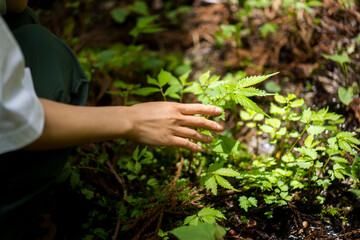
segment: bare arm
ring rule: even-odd
[[[23,11],[26,8],[28,0],[6,0],[6,4],[7,12],[14,13],[19,13]]]
[[[194,114],[213,115],[217,115],[221,113],[221,109],[215,107],[198,104],[184,104],[165,102],[155,102],[138,104],[130,107],[117,106],[113,107],[88,107],[74,106],[41,99],[45,114],[45,126],[42,134],[36,141],[24,148],[30,150],[39,150],[52,149],[73,146],[80,144],[120,138],[130,139],[145,144],[157,146],[169,146],[186,148],[195,151],[201,151],[200,147],[189,139],[207,143],[213,140],[189,127],[200,128],[216,131],[221,131],[222,127],[215,122],[206,119],[202,117],[193,116]]]

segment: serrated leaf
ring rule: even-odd
[[[238,94],[233,94],[235,101],[239,104],[245,108],[256,112],[262,114],[266,116],[268,116],[262,109],[257,106],[257,104],[253,102],[253,101],[246,97],[242,95]]]
[[[314,121],[318,121],[323,122],[325,119],[325,115],[327,114],[328,108],[324,109],[321,109],[313,114],[312,113],[311,120]]]
[[[308,130],[306,130],[308,134],[312,135],[316,135],[320,134],[326,130],[326,127],[313,125],[311,125],[306,129]]]
[[[331,137],[333,138],[329,138],[327,141],[329,145],[329,147],[335,150],[338,150],[338,145],[336,144],[337,140],[337,138],[335,137]]]
[[[301,121],[301,122],[305,123],[309,123],[312,115],[312,112],[310,108],[308,108],[302,112]]]
[[[269,94],[264,91],[265,90],[261,90],[251,87],[247,88],[244,88],[240,89],[235,92],[237,94],[241,94],[247,97],[258,96],[265,96],[272,95],[274,94]]]
[[[217,183],[224,188],[231,190],[237,191],[229,182],[229,181],[219,175],[215,174],[217,175],[214,175]]]
[[[278,116],[280,115],[280,116],[285,114],[286,111],[284,107],[280,107],[273,103],[270,103],[270,113]]]
[[[279,128],[281,124],[281,121],[279,119],[273,118],[267,118],[266,120],[265,118],[265,123],[273,127],[274,128]]]
[[[219,219],[221,218],[226,219],[226,217],[218,210],[217,210],[209,207],[205,207],[199,211],[197,215],[202,218],[206,216],[210,216],[214,218]]]
[[[278,72],[270,74],[259,76],[253,76],[247,77],[243,79],[241,79],[237,85],[239,88],[243,88],[254,85],[263,81],[276,74],[278,74]]]
[[[275,94],[274,99],[276,102],[280,103],[285,104],[287,101],[285,97],[279,94]]]
[[[232,169],[228,168],[221,168],[217,170],[213,173],[215,174],[222,175],[220,176],[233,177],[240,176],[240,173]]]
[[[300,107],[304,105],[304,99],[300,98],[302,99],[298,99],[290,103],[290,106],[293,108]]]
[[[286,127],[283,127],[279,129],[276,133],[278,136],[284,136],[285,135],[287,130]]]
[[[348,163],[348,160],[342,157],[338,156],[332,156],[331,159],[332,160],[335,162],[340,163]]]
[[[217,195],[217,184],[214,176],[210,176],[212,177],[208,177],[210,178],[206,180],[204,185],[205,185],[206,188],[211,190],[212,194]]]
[[[339,146],[341,149],[346,151],[350,153],[353,151],[350,144],[343,140],[339,140],[338,142]]]
[[[245,210],[247,212],[249,207],[253,206],[256,207],[257,207],[257,202],[256,198],[252,197],[247,198],[246,196],[240,196],[238,202],[239,200],[239,206]]]
[[[317,159],[318,157],[318,155],[315,149],[308,148],[303,146],[304,147],[296,148],[293,149],[301,153],[306,156],[308,156],[313,160]]]
[[[196,215],[193,215],[186,217],[184,221],[184,225],[196,226],[200,223],[199,219]]]

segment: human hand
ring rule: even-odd
[[[203,149],[195,143],[188,139],[205,143],[209,143],[213,140],[211,137],[201,133],[191,128],[200,128],[212,131],[219,131],[224,130],[222,126],[215,122],[202,117],[194,116],[196,114],[208,115],[212,116],[221,114],[222,110],[219,108],[214,106],[199,104],[183,104],[171,102],[151,102],[147,103],[143,103],[132,106],[129,110],[129,115],[123,117],[127,117],[131,124],[130,130],[127,135],[129,139],[146,144],[156,146],[165,146],[180,147],[195,151],[200,151]]]

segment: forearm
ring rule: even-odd
[[[7,12],[12,13],[19,13],[21,12],[26,8],[28,0],[6,0],[6,4]]]
[[[42,135],[36,140],[25,148],[27,150],[42,150],[60,148],[79,145],[85,143],[95,142],[125,137],[130,129],[131,120],[127,119],[129,107],[86,107],[69,105],[43,99],[40,99],[44,109],[45,115],[45,123]]]
[[[27,150],[42,150],[69,147],[85,143],[95,142],[120,138],[129,139],[141,143],[156,146],[165,146],[186,148],[193,151],[200,151],[201,147],[196,144],[196,142],[210,143],[212,138],[196,131],[195,129],[206,129],[212,131],[221,131],[222,127],[215,122],[201,117],[193,116],[198,114],[207,115],[217,115],[221,113],[221,110],[213,106],[208,106],[200,104],[183,104],[167,102],[157,102],[143,103],[128,107],[123,106],[109,107],[86,107],[69,105],[43,99],[40,99],[45,113],[45,125],[41,136],[31,144],[24,148]]]

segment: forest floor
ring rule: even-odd
[[[327,107],[332,111],[343,115],[346,119],[344,126],[349,132],[360,128],[360,102],[359,93],[354,95],[353,101],[347,106],[342,103],[337,95],[339,87],[360,85],[360,56],[358,39],[360,32],[360,6],[342,7],[338,1],[324,0],[322,7],[314,7],[311,12],[300,10],[290,17],[276,11],[281,1],[273,1],[272,5],[260,11],[255,9],[243,27],[248,29],[252,32],[240,37],[240,45],[230,39],[224,39],[220,47],[215,35],[221,24],[234,24],[237,20],[236,14],[241,8],[233,4],[209,4],[204,1],[194,1],[190,10],[181,15],[176,27],[164,23],[166,30],[156,33],[138,36],[137,43],[146,46],[146,51],[156,51],[165,54],[180,54],[185,60],[190,62],[194,78],[207,70],[222,76],[229,72],[244,71],[248,75],[260,75],[266,72],[281,72],[272,78],[275,85],[279,87],[282,94],[293,93],[305,100],[306,105],[315,110]],[[229,214],[225,225],[229,228],[225,239],[360,239],[360,201],[349,192],[346,184],[335,182],[325,193],[327,205],[335,206],[340,209],[345,209],[342,216],[327,216],[326,220],[319,217],[321,210],[318,205],[306,204],[296,199],[284,206],[275,208],[272,219],[265,219],[263,213],[267,205],[253,211],[248,223],[241,222],[231,199],[227,195],[209,196],[217,204],[221,203],[229,208]],[[62,1],[56,1],[52,6],[39,6],[47,10],[38,11],[42,23],[62,39],[70,44],[76,54],[87,48],[106,48],[120,42],[129,45],[133,42],[128,34],[130,26],[117,24],[111,19],[110,10],[121,5],[122,1],[107,1],[91,3],[91,8],[82,0],[79,8],[70,8]],[[147,77],[132,73],[127,69],[110,72],[103,70],[94,70],[91,82],[88,105],[116,105],[123,104],[123,98],[105,93],[114,89],[112,78],[126,79],[133,83],[144,83]],[[338,54],[346,51],[351,61],[348,65],[347,82],[340,64],[324,58],[323,54]],[[273,23],[277,25],[276,32],[263,36],[259,28],[267,23]],[[245,145],[253,133],[244,127],[236,137]],[[87,174],[91,180],[97,178],[100,187],[109,188],[107,184],[101,183],[102,174],[93,172]],[[226,128],[232,128],[235,124],[228,115]],[[84,146],[84,151],[93,151],[94,145]],[[184,206],[178,204],[172,212],[181,211]],[[269,88],[266,82],[257,87],[261,89]],[[139,235],[137,239],[147,239],[145,234]],[[348,220],[345,225],[341,223],[344,217]],[[154,99],[141,98],[136,100],[145,101]],[[67,20],[71,18],[75,25],[69,28],[72,23]],[[266,99],[258,104],[266,106]],[[34,4],[34,9],[39,9],[38,5]],[[104,189],[108,192],[115,191]],[[193,101],[190,95],[189,101]]]

